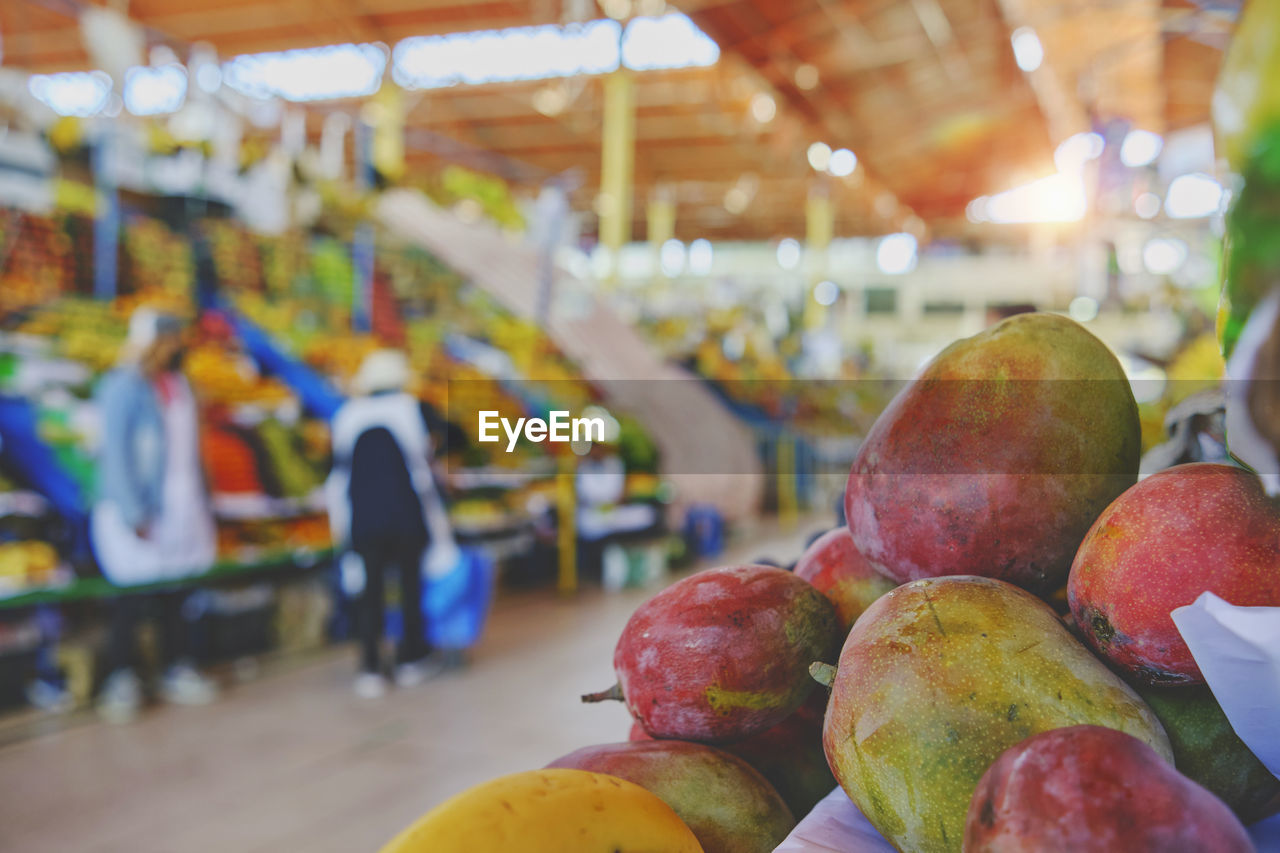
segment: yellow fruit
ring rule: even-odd
[[[381,849],[385,853],[566,853],[703,853],[692,832],[661,799],[631,782],[603,774],[568,769],[546,769],[511,774],[476,786],[437,806]]]

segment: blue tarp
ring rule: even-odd
[[[327,379],[276,345],[270,335],[250,321],[233,311],[221,309],[228,319],[248,354],[254,359],[262,372],[275,376],[291,388],[298,396],[305,409],[314,416],[330,421],[345,399]]]
[[[88,512],[88,496],[83,494],[78,483],[62,465],[52,449],[40,438],[38,430],[38,414],[34,405],[23,397],[0,395],[0,461],[20,478],[26,486],[45,497],[71,527],[75,548],[87,548]]]

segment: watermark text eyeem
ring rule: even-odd
[[[512,420],[501,416],[498,411],[487,410],[478,412],[479,442],[501,442],[500,428],[507,438],[506,452],[512,452],[522,434],[529,442],[538,443],[545,441],[557,443],[604,441],[605,423],[603,418],[571,417],[568,411],[550,411],[548,419],[523,417]]]

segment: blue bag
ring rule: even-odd
[[[422,605],[426,621],[427,640],[434,647],[450,649],[464,649],[473,646],[481,636],[493,596],[494,580],[494,564],[487,553],[479,549],[459,546],[457,564],[454,569],[438,577],[425,576],[423,580],[423,596]]]

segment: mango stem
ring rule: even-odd
[[[610,700],[623,701],[624,698],[620,684],[616,683],[606,690],[594,693],[586,694],[581,696],[581,701],[585,703],[592,703]]]
[[[811,663],[809,667],[809,673],[813,679],[826,688],[830,689],[836,676],[837,668],[829,664],[819,661]]]

